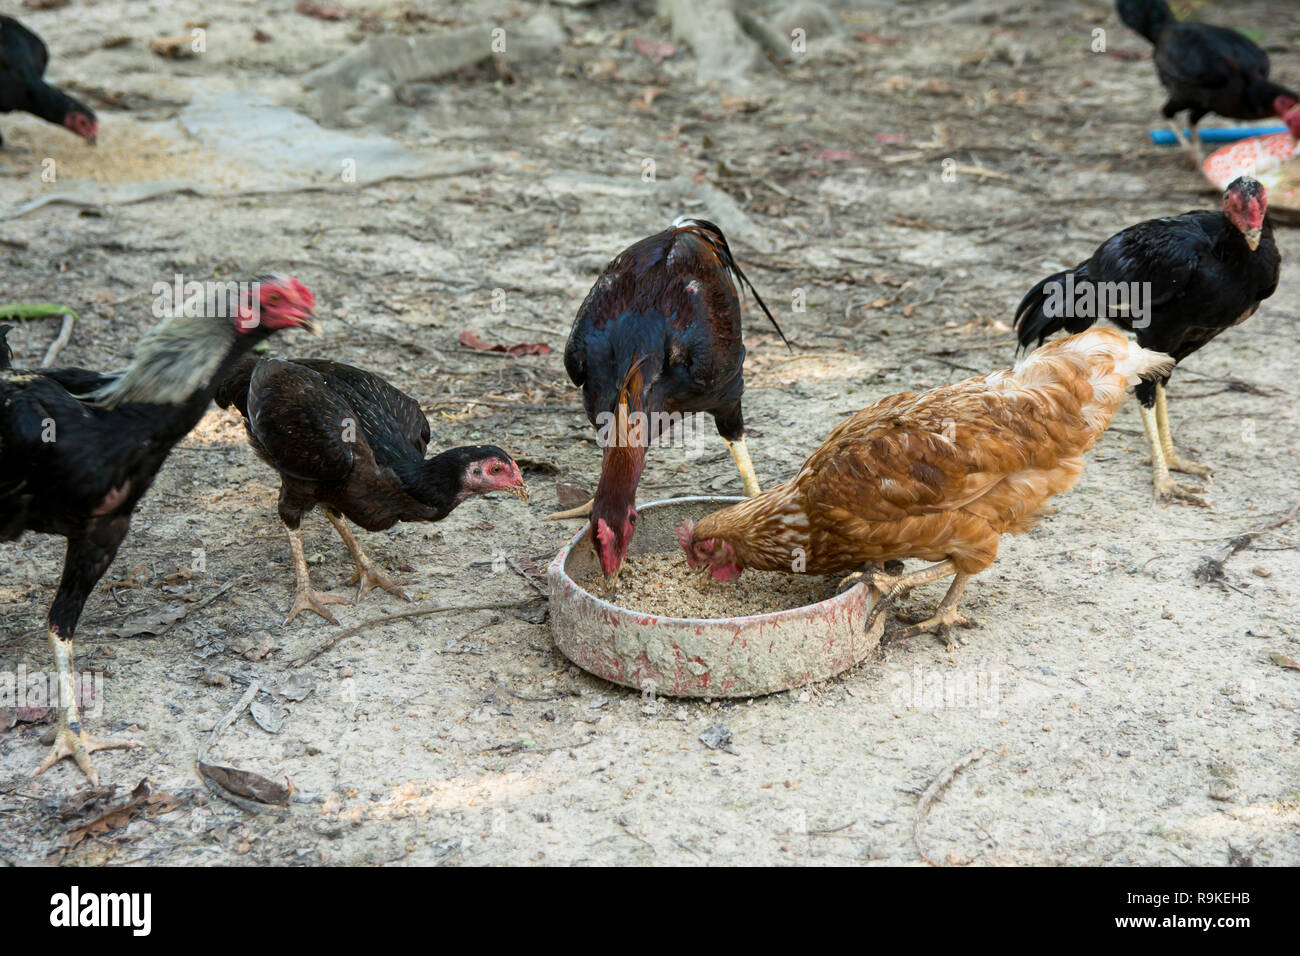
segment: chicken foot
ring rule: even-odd
[[[1172,438],[1167,405],[1167,393],[1163,384],[1156,384],[1156,422],[1166,463],[1170,470],[1201,477],[1209,477],[1213,472],[1209,466],[1182,458],[1176,451]]]
[[[918,623],[892,631],[889,635],[893,640],[903,640],[925,633],[933,633],[945,641],[946,649],[950,652],[955,649],[955,644],[951,638],[951,630],[953,626],[972,627],[973,623],[968,616],[957,610],[957,605],[972,575],[957,572],[947,593],[939,605],[935,615]]]
[[[590,516],[594,502],[594,498],[583,505],[563,511],[550,514],[546,516],[544,520],[550,521],[563,520],[573,518],[584,518]]]
[[[1151,449],[1152,477],[1154,493],[1157,501],[1180,499],[1201,507],[1209,507],[1208,503],[1200,495],[1201,490],[1172,480],[1159,427],[1156,409],[1139,404],[1139,410]]]
[[[861,573],[867,580],[870,587],[879,595],[866,621],[866,628],[869,632],[875,625],[878,618],[895,600],[914,588],[958,573],[957,565],[950,559],[945,560],[907,575],[890,574],[874,566]]]
[[[319,592],[312,589],[303,548],[300,529],[286,529],[289,539],[296,577],[296,591],[295,600],[290,612],[283,624],[288,625],[301,611],[312,610],[331,623],[337,625],[338,621],[328,609],[326,605],[337,604],[347,605],[352,603],[348,599]]]
[[[740,473],[746,497],[753,497],[759,494],[761,490],[752,461],[747,450],[745,439],[742,437],[733,442],[724,438],[726,444]]]
[[[66,757],[71,757],[86,777],[92,787],[99,785],[99,777],[90,760],[89,753],[111,749],[133,749],[141,746],[137,741],[102,741],[91,737],[81,729],[79,709],[72,669],[74,656],[72,639],[63,640],[55,630],[49,630],[49,643],[56,661],[58,676],[58,726],[53,748],[32,776],[40,775]]]
[[[332,523],[350,554],[356,566],[356,571],[348,584],[360,584],[355,600],[358,604],[373,588],[378,587],[408,602],[412,599],[403,591],[399,583],[378,569],[363,551],[357,539],[345,522],[342,515],[330,508],[325,508],[327,519]]]

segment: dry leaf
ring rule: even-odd
[[[633,46],[636,52],[656,63],[662,62],[676,53],[676,47],[670,42],[652,40],[638,37],[633,39]]]
[[[1300,670],[1300,663],[1293,659],[1279,652],[1272,652],[1269,656],[1270,661],[1278,666],[1289,669]]]
[[[268,805],[287,806],[292,792],[292,786],[283,786],[257,774],[233,768],[210,765],[200,762],[199,767],[201,773],[221,788],[235,795]]]
[[[258,725],[265,731],[272,734],[278,733],[282,727],[288,715],[288,710],[278,704],[265,703],[261,701],[254,701],[249,707],[250,714]]]
[[[75,848],[88,836],[105,834],[125,826],[138,815],[152,818],[176,809],[182,804],[181,800],[166,792],[154,792],[146,778],[133,791],[125,803],[109,808],[102,813],[70,829],[59,839],[59,845],[68,850]]]
[[[325,21],[339,21],[347,19],[349,15],[348,10],[342,6],[316,4],[303,0],[297,4],[295,9],[297,13]]]
[[[592,499],[591,493],[580,487],[564,483],[557,483],[555,490],[557,500],[562,509],[566,510],[583,505]]]
[[[471,330],[464,330],[457,339],[461,345],[477,351],[501,352],[516,356],[523,355],[547,355],[552,351],[551,347],[545,343],[517,344],[506,346],[498,344],[494,345],[485,341],[475,332]]]
[[[162,583],[172,585],[184,582],[193,578],[195,571],[188,567],[182,567],[168,574],[162,578]]]
[[[301,701],[311,694],[315,687],[315,680],[305,672],[295,672],[276,687],[276,693],[284,699],[294,701]]]
[[[177,59],[190,58],[196,55],[193,45],[195,38],[191,33],[177,36],[154,39],[149,42],[149,49],[157,55],[166,59]]]
[[[139,616],[128,620],[118,627],[109,629],[107,633],[111,636],[126,638],[148,635],[159,636],[182,619],[189,613],[189,608],[177,606]]]

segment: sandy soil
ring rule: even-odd
[[[1027,3],[998,23],[971,18],[908,26],[943,6],[837,5],[843,35],[780,69],[765,65],[742,92],[696,86],[694,57],[684,45],[658,64],[634,43],[670,37],[650,3],[601,3],[578,10],[529,2],[347,4],[351,19],[329,24],[292,13],[292,2],[175,2],[164,13],[118,0],[74,4],[22,15],[55,49],[56,77],[115,98],[100,122],[166,118],[185,105],[180,77],[262,90],[319,118],[330,112],[299,80],[368,37],[499,23],[510,29],[548,8],[564,37],[548,58],[466,69],[331,117],[354,130],[374,125],[415,150],[472,152],[482,167],[453,177],[235,199],[177,195],[95,211],[56,204],[0,225],[1,300],[64,302],[83,315],[64,363],[116,367],[150,323],[153,282],[289,271],[317,292],[328,338],[273,346],[281,354],[328,355],[376,369],[425,402],[439,446],[494,440],[524,460],[535,498],[474,500],[442,523],[363,536],[372,554],[430,605],[520,604],[382,621],[411,607],[380,591],[338,613],[343,627],[377,621],[300,667],[293,663],[341,631],[306,616],[283,628],[293,575],[274,508],[277,480],[246,448],[239,423],[214,409],[168,461],[80,624],[78,667],[105,675],[91,730],[136,737],[143,749],[99,754],[95,763],[120,800],[143,778],[181,799],[181,809],[63,847],[60,840],[86,816],[59,807],[85,783],[70,763],[32,780],[46,727],[21,724],[0,736],[0,862],[468,864],[919,863],[912,822],[921,789],[954,762],[982,750],[930,807],[921,840],[932,859],[955,864],[1300,864],[1300,675],[1269,656],[1300,657],[1295,524],[1274,529],[1227,562],[1225,583],[1200,582],[1192,571],[1236,536],[1281,517],[1297,502],[1297,278],[1288,261],[1275,298],[1176,373],[1170,398],[1175,431],[1185,449],[1214,465],[1213,510],[1153,506],[1137,411],[1124,408],[1056,515],[1004,548],[963,602],[980,624],[953,653],[922,637],[823,685],[747,702],[651,701],[577,671],[556,652],[532,586],[509,566],[543,565],[577,527],[544,523],[557,482],[592,487],[600,458],[559,358],[575,309],[608,258],[684,211],[716,217],[798,349],[791,356],[751,314],[746,404],[752,455],[764,484],[785,478],[840,418],[879,397],[979,374],[1011,361],[1010,312],[1028,285],[1128,223],[1213,203],[1180,155],[1145,142],[1161,101],[1145,42],[1122,29],[1107,2]],[[33,535],[0,547],[0,670],[49,667],[42,626],[62,562],[63,541]],[[288,808],[253,815],[207,793],[195,757],[254,680],[263,728],[246,713],[218,737],[207,759],[293,783]],[[741,487],[721,441],[694,455],[658,449],[643,479],[641,499]],[[1203,19],[1265,26],[1277,73],[1300,81],[1300,7],[1254,0],[1201,6]],[[0,187],[30,175],[42,156],[85,158],[84,148],[57,127],[1,116]],[[348,595],[349,560],[320,514],[304,525],[316,585]],[[143,44],[209,20],[209,52],[165,62]],[[549,342],[552,355],[511,358],[459,348],[466,327],[498,342]],[[36,362],[57,329],[41,320],[13,334],[19,362]],[[158,637],[113,634],[214,597]],[[732,733],[731,750],[709,748],[699,735],[720,723]],[[944,160],[993,172],[942,180]],[[1094,27],[1107,29],[1109,54],[1089,51]],[[1283,255],[1300,245],[1296,228],[1281,228]]]

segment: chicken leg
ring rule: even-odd
[[[313,610],[330,623],[338,625],[338,621],[326,606],[333,604],[351,604],[349,600],[312,590],[299,528],[287,529],[296,576],[296,591],[295,600],[290,612],[283,624],[288,625],[303,610]]]
[[[924,633],[934,633],[945,641],[946,649],[950,652],[956,648],[951,638],[951,628],[955,625],[966,627],[974,626],[971,620],[964,614],[957,610],[957,605],[972,575],[960,573],[956,573],[947,593],[939,605],[935,615],[918,623],[891,632],[890,637],[895,640],[903,640]]]
[[[746,497],[754,497],[761,491],[753,464],[746,447],[744,436],[734,441],[723,438],[740,473]]]
[[[958,573],[955,563],[950,559],[945,560],[907,575],[898,575],[886,573],[883,569],[874,566],[863,572],[857,572],[867,579],[869,585],[879,596],[866,621],[866,628],[869,632],[874,626],[878,617],[895,600],[914,588]]]
[[[1198,489],[1171,480],[1169,466],[1167,462],[1156,409],[1139,404],[1139,410],[1151,449],[1152,477],[1154,493],[1158,501],[1180,499],[1201,507],[1209,507],[1208,503],[1201,497]]]
[[[1213,470],[1208,466],[1185,459],[1177,454],[1172,438],[1167,407],[1167,393],[1164,384],[1156,383],[1156,422],[1159,432],[1163,454],[1167,465],[1170,470],[1201,477],[1209,477]]]
[[[52,628],[49,632],[49,643],[55,659],[58,673],[58,726],[53,748],[32,776],[40,775],[65,757],[72,757],[92,786],[98,786],[99,778],[91,763],[89,754],[100,750],[137,748],[141,745],[134,741],[102,741],[92,738],[81,729],[78,703],[72,669],[74,657],[72,638],[64,639]]]
[[[1195,123],[1190,123],[1190,140],[1181,127],[1174,119],[1169,119],[1168,123],[1178,143],[1194,166],[1199,170],[1203,164],[1204,156],[1200,136]]]
[[[406,601],[412,600],[402,589],[398,583],[376,568],[361,548],[359,543],[344,520],[341,514],[330,508],[325,508],[326,516],[333,525],[347,548],[356,566],[354,577],[347,583],[360,585],[355,601],[359,603],[374,587],[379,587]]]

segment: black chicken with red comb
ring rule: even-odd
[[[553,515],[552,519],[591,515],[591,538],[605,574],[615,574],[625,559],[636,521],[635,494],[650,445],[674,424],[674,415],[710,413],[741,474],[746,495],[758,494],[759,484],[745,444],[742,405],[744,355],[738,286],[746,286],[785,342],[785,337],[763,301],[739,267],[720,227],[703,219],[678,218],[669,229],[631,245],[607,266],[578,311],[565,351],[564,364],[573,383],[582,389],[585,412],[597,430],[603,449],[602,470],[591,504]]]
[[[49,60],[48,50],[41,39],[17,20],[0,15],[0,113],[15,111],[28,112],[52,123],[63,126],[93,145],[97,141],[98,121],[93,110],[44,80],[44,76]]]
[[[78,368],[24,370],[0,366],[0,541],[16,540],[27,531],[63,536],[68,541],[63,574],[49,614],[49,644],[57,665],[59,723],[54,747],[36,773],[43,772],[64,757],[72,757],[93,785],[99,780],[89,758],[90,752],[136,745],[93,740],[82,731],[72,677],[74,631],[88,596],[114,559],[127,533],[135,506],[149,489],[171,450],[203,417],[216,389],[242,354],[277,330],[299,327],[316,333],[313,294],[294,278],[270,277],[246,284],[229,315],[176,315],[150,331],[139,343],[134,360],[121,372],[105,374]],[[8,366],[7,346],[0,350]]]
[[[498,446],[462,446],[425,459],[432,431],[418,402],[373,372],[332,361],[307,359],[286,360],[248,356],[230,374],[215,396],[218,405],[239,410],[253,451],[282,476],[278,511],[289,539],[296,577],[296,598],[285,624],[307,609],[337,624],[327,605],[349,602],[311,588],[300,532],[301,519],[319,504],[341,538],[356,565],[357,601],[376,586],[409,601],[399,584],[380,571],[364,552],[344,518],[369,531],[385,530],[402,521],[440,521],[470,496],[502,491],[527,500],[527,488],[517,463]]]

